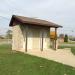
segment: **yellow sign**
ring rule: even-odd
[[[57,39],[57,33],[54,32],[56,31],[52,31],[51,33],[50,31],[50,38],[53,39]]]

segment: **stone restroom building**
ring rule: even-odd
[[[9,26],[13,27],[12,28],[12,50],[23,51],[21,52],[26,52],[30,50],[42,50],[40,51],[46,50],[50,48],[51,41],[50,40],[50,28],[55,28],[55,34],[57,34],[57,28],[61,27],[63,27],[54,23],[43,20],[31,18],[21,16],[13,15],[10,22]],[[58,39],[53,40],[55,41],[54,44],[54,49],[56,49],[56,40]]]

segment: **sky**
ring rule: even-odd
[[[59,28],[58,31],[59,34],[64,33],[64,34],[75,35],[74,32],[75,34],[75,0],[0,0],[0,34],[5,34],[5,32],[9,29],[10,29],[9,25],[12,15],[17,15],[36,18],[42,19],[53,22],[62,26],[63,26],[63,28]]]

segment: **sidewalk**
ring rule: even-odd
[[[47,58],[45,59],[51,60],[64,64],[74,67],[75,67],[75,55],[72,54],[70,50],[60,49],[56,50],[56,51],[49,49],[50,50],[45,50],[41,52],[41,51],[38,50],[36,51],[37,50],[33,51],[30,50],[26,53],[40,57]]]

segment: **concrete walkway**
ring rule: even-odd
[[[64,50],[66,49],[59,49],[55,51],[53,50],[46,50],[42,51],[42,52],[38,50],[36,51],[37,50],[33,51],[30,50],[26,53],[40,57],[45,58],[49,60],[51,60],[62,63],[63,64],[69,65],[70,66],[75,67],[75,54],[74,56],[71,52],[71,50],[66,50],[68,49]]]

